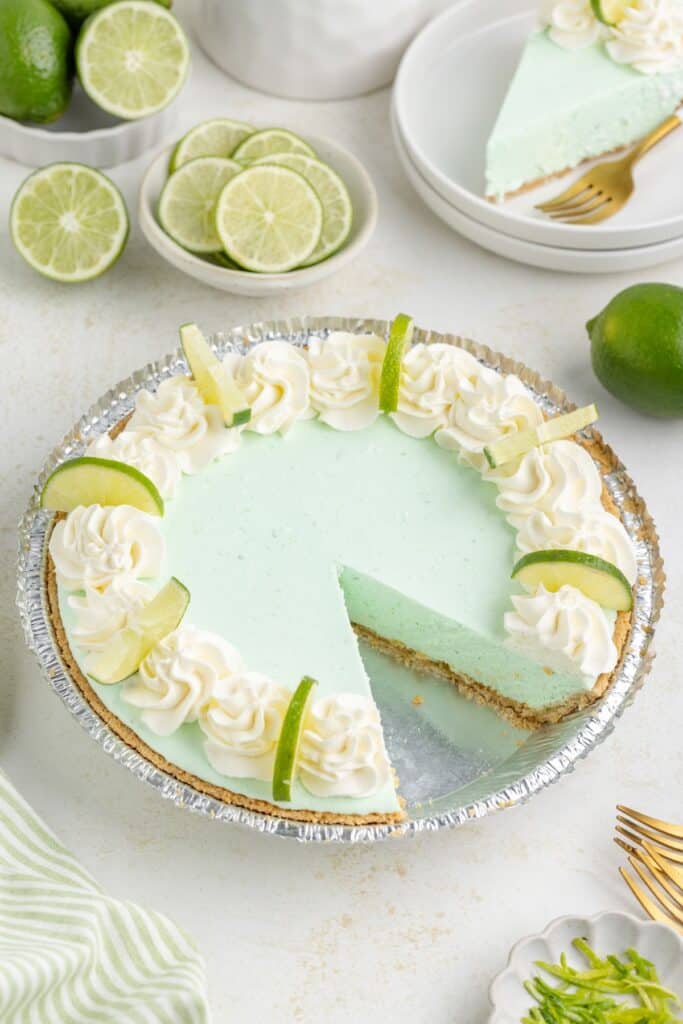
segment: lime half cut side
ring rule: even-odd
[[[278,153],[296,153],[315,158],[316,154],[313,148],[292,132],[281,128],[269,128],[255,132],[237,146],[231,155],[233,159],[245,164],[249,164],[265,157]]]
[[[297,153],[280,153],[255,161],[257,165],[265,162],[287,167],[301,174],[315,190],[323,206],[323,222],[320,240],[313,252],[303,265],[313,265],[327,258],[339,250],[347,239],[351,230],[353,217],[352,203],[347,188],[338,174],[331,168],[317,159]]]
[[[80,164],[70,163],[56,163],[36,171],[26,179],[14,197],[10,215],[10,231],[13,242],[18,251],[31,266],[45,276],[54,280],[70,283],[84,282],[100,275],[118,259],[125,245],[129,228],[128,214],[123,198],[114,184],[100,172]]]
[[[316,680],[309,676],[304,676],[294,692],[284,718],[274,761],[272,792],[274,801],[289,802],[291,798],[291,789],[296,770],[299,750],[306,712],[313,691],[317,684]]]
[[[402,359],[406,348],[411,344],[414,328],[414,323],[411,317],[399,313],[391,324],[390,333],[382,366],[380,381],[379,406],[382,411],[389,413],[396,411],[398,404]]]
[[[84,24],[76,44],[76,61],[79,79],[85,92],[101,108],[122,119],[136,119],[151,115],[168,105],[179,92],[187,76],[190,60],[188,42],[176,18],[165,8],[148,0],[118,0],[95,13]]]
[[[630,611],[633,603],[632,590],[626,578],[617,566],[599,557],[571,549],[553,549],[533,552],[522,557],[513,568],[512,577],[534,592],[541,583],[548,592],[555,592],[565,585],[572,586],[605,608],[620,611]]]
[[[482,449],[490,467],[494,469],[523,455],[538,446],[566,438],[594,423],[598,418],[598,411],[595,403],[555,417],[536,426],[504,437]]]
[[[216,209],[216,227],[223,249],[241,268],[262,273],[284,273],[301,265],[311,256],[320,238],[323,220],[323,208],[316,192],[302,176],[289,168],[272,165],[248,167],[229,181],[221,192]]]
[[[201,396],[206,403],[217,405],[221,411],[225,425],[229,427],[244,425],[251,419],[251,412],[246,397],[224,365],[212,350],[196,324],[192,323],[180,326],[181,344],[189,367]]]
[[[239,144],[254,132],[254,128],[245,123],[226,118],[215,118],[200,123],[190,130],[177,144],[171,158],[170,171],[175,171],[189,161],[200,157],[211,156],[228,158]]]
[[[216,231],[215,222],[216,203],[223,188],[229,180],[242,170],[241,165],[227,158],[215,157],[199,157],[186,163],[171,175],[164,186],[159,201],[158,214],[161,225],[171,238],[189,251],[201,254],[215,253],[221,249],[221,242]]]
[[[121,682],[134,674],[155,645],[176,629],[182,620],[190,600],[190,592],[177,578],[173,578],[146,604],[134,615],[128,625],[116,633],[103,649],[90,657],[87,665],[89,674],[98,683],[109,685]]]
[[[152,515],[163,516],[164,503],[157,489],[150,479],[138,469],[125,463],[93,456],[82,456],[65,462],[56,468],[45,483],[40,498],[41,508],[53,511],[69,512],[78,507],[98,504],[102,506],[128,505]]]

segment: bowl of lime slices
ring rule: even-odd
[[[285,128],[258,129],[227,118],[218,118],[202,123],[156,157],[141,183],[138,206],[139,222],[145,236],[156,251],[177,269],[215,288],[236,294],[258,297],[306,287],[336,272],[358,255],[371,239],[377,220],[377,196],[373,183],[361,163],[344,147],[323,137],[300,137]]]
[[[109,168],[139,155],[168,135],[176,118],[179,95],[186,80],[190,64],[189,47],[184,32],[168,8],[171,0],[4,0],[0,5],[0,155],[34,167],[65,160]]]

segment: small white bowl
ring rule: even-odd
[[[522,983],[540,972],[535,966],[535,960],[541,960],[556,963],[564,952],[572,966],[581,966],[585,961],[571,948],[572,939],[584,937],[599,956],[614,954],[620,956],[629,946],[655,964],[662,984],[683,999],[683,939],[665,925],[617,912],[605,912],[589,918],[567,916],[553,921],[542,933],[524,938],[512,948],[507,966],[493,981],[488,992],[493,1009],[486,1024],[517,1024],[533,1004]]]
[[[34,167],[62,161],[77,162],[100,168],[109,168],[133,159],[160,143],[172,133],[179,109],[179,97],[156,114],[134,121],[123,121],[112,116],[95,105],[76,83],[69,107],[61,118],[48,126],[30,125],[0,115],[0,156]]]
[[[318,155],[338,173],[347,186],[353,206],[353,224],[349,238],[337,253],[315,265],[281,274],[262,274],[224,268],[213,264],[187,251],[170,238],[158,223],[157,216],[158,201],[164,184],[168,176],[168,168],[173,146],[169,146],[157,156],[144,176],[139,192],[138,213],[141,229],[152,247],[166,260],[180,270],[212,287],[235,294],[256,297],[263,297],[286,291],[303,288],[334,273],[357,256],[370,240],[376,226],[378,207],[376,190],[368,174],[360,162],[348,150],[323,137],[305,136]]]

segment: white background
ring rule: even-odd
[[[617,291],[641,279],[683,283],[681,262],[639,274],[587,278],[533,270],[490,255],[454,235],[420,204],[401,172],[389,138],[387,90],[358,100],[320,104],[281,101],[251,92],[219,72],[197,51],[177,134],[202,118],[219,114],[333,136],[363,160],[380,192],[380,218],[375,240],[353,265],[309,291],[271,300],[239,299],[204,287],[167,266],[147,245],[134,224],[125,253],[111,272],[84,286],[61,286],[43,279],[25,265],[9,243],[6,224],[10,200],[28,169],[0,160],[0,355],[2,370],[0,421],[0,660],[0,763],[24,795],[110,892],[163,909],[194,936],[208,961],[214,1017],[219,1022],[397,1021],[478,1024],[486,1019],[488,981],[503,965],[512,942],[558,915],[610,908],[639,911],[616,873],[623,856],[610,840],[616,802],[625,802],[663,818],[683,819],[682,691],[683,551],[681,539],[683,423],[643,418],[609,397],[592,376],[585,324]],[[390,318],[401,309],[412,313],[419,325],[470,336],[518,358],[562,386],[576,402],[600,401],[601,428],[634,477],[659,527],[669,582],[665,612],[656,636],[657,660],[647,684],[614,733],[574,774],[523,806],[452,832],[361,848],[311,848],[240,832],[170,807],[102,753],[48,690],[23,642],[14,606],[16,527],[43,459],[83,411],[114,383],[177,346],[177,324],[196,319],[208,331],[266,318],[332,314]],[[134,212],[137,186],[151,154],[112,172]]]

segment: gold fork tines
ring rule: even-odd
[[[672,115],[639,143],[624,158],[595,164],[571,186],[553,199],[540,204],[536,207],[552,218],[569,224],[588,225],[598,223],[616,214],[626,203],[634,191],[632,168],[649,150],[683,123],[679,117]]]
[[[619,804],[617,819],[616,831],[620,834],[614,837],[614,842],[627,852],[629,863],[648,891],[644,890],[625,868],[620,868],[620,873],[639,902],[649,916],[673,927],[683,934],[683,869],[677,865],[683,863],[683,827],[660,820]]]

